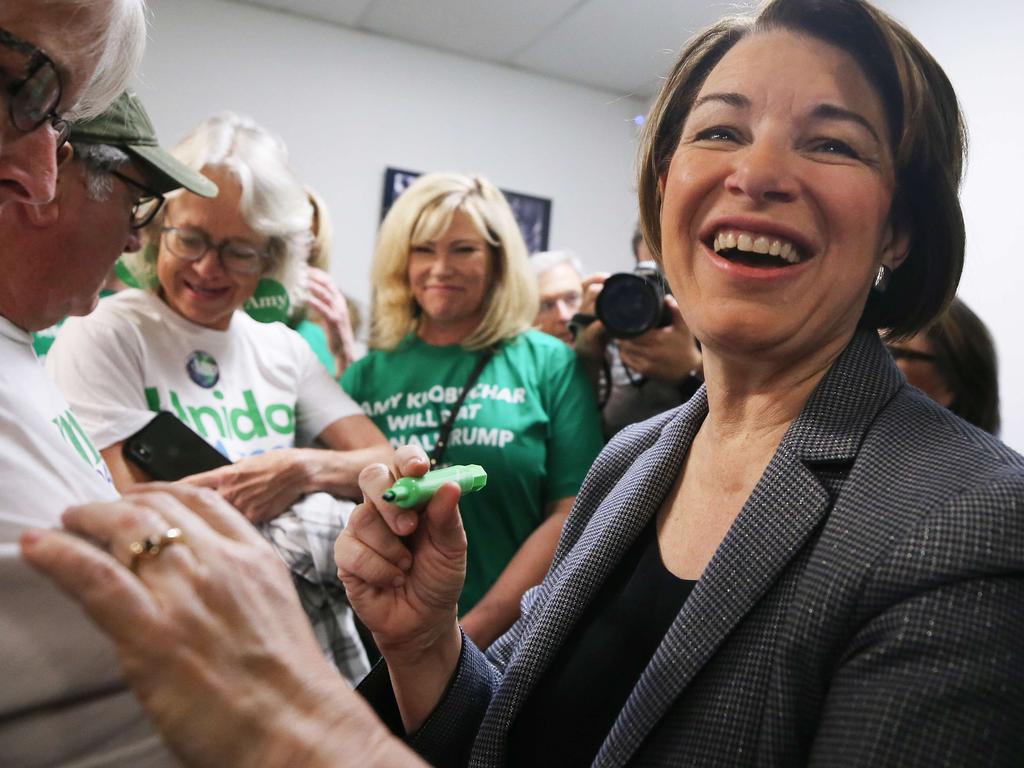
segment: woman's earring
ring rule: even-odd
[[[893,271],[891,268],[883,264],[880,264],[876,274],[873,286],[873,290],[878,293],[881,294],[885,292],[890,281]]]

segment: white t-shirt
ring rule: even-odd
[[[228,330],[220,331],[200,326],[180,316],[153,293],[129,289],[103,300],[91,315],[66,321],[47,357],[46,366],[100,451],[127,439],[153,419],[155,410],[169,410],[232,461],[276,449],[307,445],[336,420],[363,414],[360,408],[329,375],[303,338],[281,323],[262,324],[240,311],[233,314]],[[323,650],[351,682],[356,683],[369,668],[333,565],[333,541],[343,526],[353,503],[314,493],[260,529],[289,568]]]
[[[335,420],[358,414],[362,411],[329,375],[301,337],[281,323],[261,324],[240,311],[235,313],[226,332],[210,329],[185,320],[153,293],[127,289],[107,299],[88,317],[69,319],[47,357],[47,368],[93,440],[101,450],[126,439],[147,424],[158,410],[169,410],[233,461],[278,448],[308,444]]]
[[[116,498],[105,463],[34,356],[30,335],[0,316],[0,590],[0,764],[26,766],[174,766],[130,692],[124,687],[113,649],[77,606],[62,595],[49,581],[33,572],[20,557],[17,538],[26,527],[56,527],[64,509],[71,504]]]

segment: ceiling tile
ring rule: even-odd
[[[692,33],[727,14],[748,11],[756,0],[515,0],[286,0],[231,0],[322,20],[413,43],[511,66],[548,76],[646,100],[652,97],[682,44]],[[933,0],[875,0],[881,7],[913,21],[915,16],[934,12]]]
[[[250,4],[285,11],[296,14],[347,26],[355,26],[361,16],[373,0],[242,0]]]
[[[523,48],[532,44],[550,26],[582,1],[575,0],[472,0],[373,0],[358,22],[361,29],[416,43],[501,63]]]
[[[646,0],[626,3],[621,0],[590,0],[515,57],[512,63],[532,71],[619,92],[645,96],[657,89],[659,79],[673,63],[676,53],[691,34],[724,15],[741,11],[745,4],[724,0]]]

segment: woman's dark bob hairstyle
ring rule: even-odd
[[[909,234],[910,246],[907,258],[893,275],[885,294],[872,291],[860,323],[864,327],[887,328],[893,337],[908,336],[928,326],[953,299],[963,267],[965,232],[958,194],[966,152],[966,132],[957,97],[946,75],[925,48],[899,23],[863,0],[769,0],[751,17],[726,18],[689,40],[652,106],[642,134],[638,162],[638,180],[641,226],[652,253],[660,260],[660,177],[667,171],[689,111],[708,74],[739,39],[758,32],[783,29],[813,37],[845,51],[856,60],[881,99],[888,120],[896,183],[892,210],[893,224]]]

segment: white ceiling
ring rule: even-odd
[[[757,4],[757,0],[234,0],[478,59],[643,99],[654,96],[679,47],[691,34],[730,13],[742,12]],[[874,0],[875,4],[894,14],[921,6],[925,0]]]
[[[751,0],[235,0],[311,18],[618,93],[644,98],[656,92],[659,78],[671,64],[674,52],[689,34],[730,12],[749,6]]]

